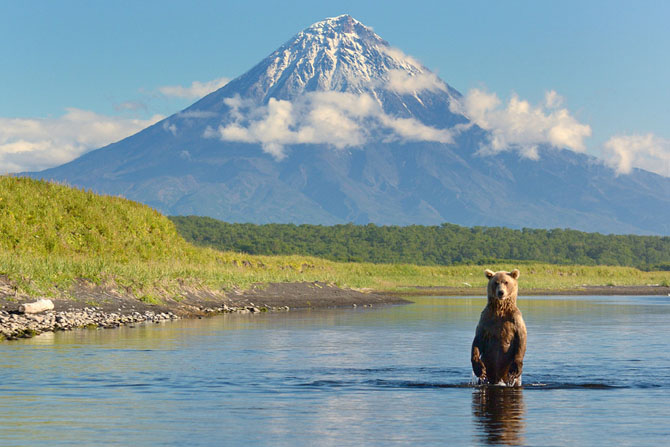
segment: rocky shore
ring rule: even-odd
[[[158,313],[147,311],[143,313],[135,312],[129,314],[109,313],[93,308],[85,308],[80,310],[60,311],[61,312],[47,311],[37,314],[22,314],[15,312],[0,311],[0,337],[7,339],[28,338],[49,331],[70,330],[78,328],[114,328],[123,325],[131,325],[139,323],[158,322],[167,321],[180,318],[171,312],[165,313]]]
[[[68,297],[52,298],[53,309],[37,313],[25,313],[26,303],[34,302],[37,298],[11,293],[11,286],[0,284],[0,339],[28,338],[44,332],[88,328],[112,328],[142,324],[158,323],[185,318],[198,318],[225,313],[258,314],[265,312],[284,312],[296,309],[311,309],[345,307],[365,307],[408,302],[400,297],[364,291],[340,288],[330,284],[316,282],[312,283],[281,283],[259,284],[247,290],[227,292],[207,290],[184,290],[178,299],[167,297],[159,304],[150,304],[131,296],[106,287],[81,284]]]
[[[0,339],[14,340],[20,338],[29,338],[44,332],[55,331],[63,331],[84,328],[116,328],[122,326],[132,326],[137,324],[156,323],[181,319],[182,317],[170,311],[164,312],[145,311],[141,312],[134,311],[130,312],[108,312],[102,309],[94,307],[86,307],[82,309],[71,309],[64,311],[47,311],[34,314],[0,310]],[[211,315],[226,313],[252,314],[270,311],[288,311],[290,307],[271,308],[251,306],[231,307],[225,305],[219,308],[204,308],[203,313]]]

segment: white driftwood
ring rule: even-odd
[[[54,305],[52,301],[48,299],[42,299],[31,303],[25,303],[19,306],[19,312],[24,313],[39,313],[45,311],[54,309]]]

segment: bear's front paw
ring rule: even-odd
[[[509,369],[509,375],[515,377],[519,376],[522,372],[523,364],[521,361],[514,361],[511,365]]]
[[[475,375],[476,376],[480,379],[482,380],[486,378],[486,370],[482,362],[473,362],[472,367],[473,365],[473,371]]]

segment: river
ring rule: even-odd
[[[230,315],[127,328],[49,333],[25,340],[0,342],[0,445],[261,445],[284,446],[502,445],[664,445],[670,437],[670,297],[520,297],[518,302],[529,330],[522,389],[470,387],[469,349],[485,298],[416,298],[412,305],[251,315]]]

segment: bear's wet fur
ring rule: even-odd
[[[488,269],[484,272],[489,280],[487,291],[488,302],[481,314],[472,345],[471,354],[472,369],[480,384],[520,386],[523,366],[523,361],[526,349],[526,327],[521,313],[516,304],[518,289],[517,280],[520,274],[518,269],[508,272],[494,272]]]

